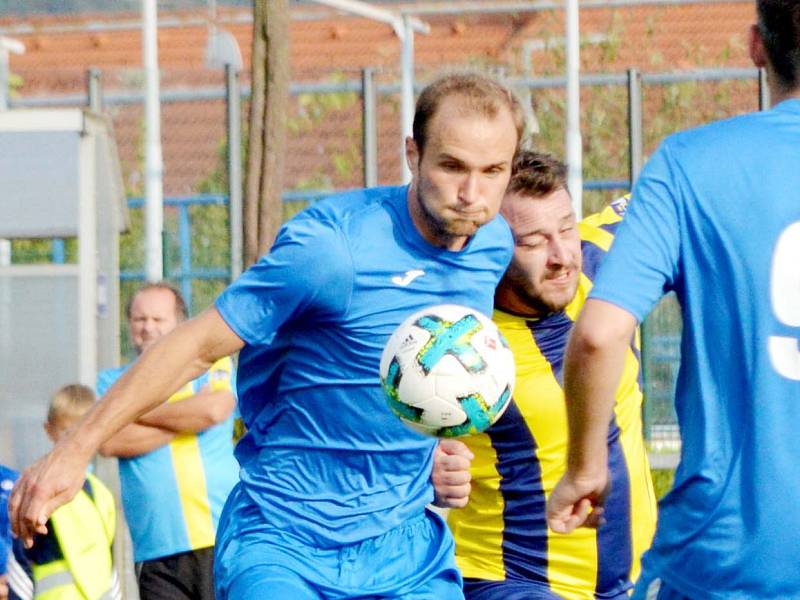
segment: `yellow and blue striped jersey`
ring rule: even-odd
[[[166,557],[174,554],[213,546],[220,514],[231,489],[238,481],[238,464],[233,454],[233,414],[226,420],[199,433],[180,433],[169,443],[148,453],[132,458],[119,460],[122,502],[134,546],[134,560],[138,562]],[[168,402],[179,402],[196,394],[206,385],[213,391],[235,389],[232,359],[226,357],[214,363],[209,371],[184,386],[169,398]],[[127,370],[128,366],[102,371],[98,376],[97,393],[101,396]]]
[[[457,560],[464,577],[497,581],[515,578],[540,584],[559,596],[569,599],[613,597],[628,589],[639,574],[639,558],[649,545],[655,528],[656,508],[642,432],[641,412],[642,396],[638,339],[631,344],[624,367],[608,441],[611,490],[605,504],[607,523],[596,530],[583,528],[564,536],[548,530],[545,518],[546,500],[565,470],[568,433],[562,381],[563,354],[571,327],[589,292],[595,272],[612,241],[616,225],[622,220],[626,199],[622,199],[579,224],[582,243],[583,265],[577,295],[565,310],[540,319],[528,319],[496,310],[494,318],[515,354],[517,377],[514,397],[503,417],[486,432],[464,439],[475,455],[472,467],[472,489],[468,506],[450,511],[449,522],[455,536]]]

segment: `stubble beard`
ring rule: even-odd
[[[422,218],[434,236],[445,243],[451,242],[457,238],[466,237],[471,237],[482,224],[474,221],[463,220],[455,220],[449,221],[431,211],[424,200],[421,185],[416,188],[416,202],[419,207]]]
[[[504,277],[506,283],[520,302],[534,315],[539,319],[564,310],[574,298],[577,292],[577,281],[573,282],[572,287],[563,294],[537,293],[532,290],[525,275],[514,272],[510,266]]]

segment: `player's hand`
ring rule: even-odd
[[[464,443],[454,439],[441,439],[434,454],[432,473],[431,477],[435,491],[434,505],[443,508],[460,508],[467,505],[471,488],[470,482],[471,478],[470,467],[474,455]]]
[[[5,574],[1,574],[0,577],[0,600],[8,600],[9,594],[9,590],[7,582],[7,578]]]
[[[90,457],[84,458],[82,453],[68,439],[56,445],[53,450],[24,471],[22,475],[15,485],[9,500],[9,516],[14,534],[22,541],[26,548],[31,548],[34,535],[47,533],[46,523],[53,511],[73,498],[82,486]]]
[[[610,490],[610,486],[607,470],[591,478],[584,477],[578,478],[567,472],[558,483],[554,489],[547,503],[547,521],[550,528],[557,533],[569,533],[578,527],[597,527],[605,522],[603,504]]]

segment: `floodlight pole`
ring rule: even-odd
[[[143,22],[143,59],[145,75],[145,263],[145,273],[147,281],[154,282],[162,279],[164,274],[163,260],[163,160],[161,147],[159,81],[157,33],[157,17],[156,0],[142,0]]]
[[[400,64],[401,74],[401,127],[402,139],[400,160],[403,182],[408,183],[412,177],[405,160],[405,137],[411,135],[414,111],[414,32],[427,34],[431,31],[429,25],[410,15],[403,15],[368,4],[359,0],[313,0],[318,3],[374,20],[386,23],[392,26],[395,33],[402,44]]]
[[[568,168],[568,185],[572,198],[574,211],[579,220],[582,216],[582,141],[580,127],[580,56],[579,15],[578,0],[566,0],[566,38],[567,120],[566,143],[566,160]]]

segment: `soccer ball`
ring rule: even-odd
[[[393,333],[383,351],[380,364],[381,383],[391,410],[405,423],[421,433],[443,437],[458,437],[484,431],[500,417],[509,404],[515,382],[515,368],[512,352],[495,324],[480,312],[459,305],[437,305],[419,311],[408,318]]]

